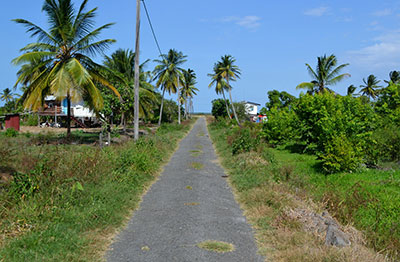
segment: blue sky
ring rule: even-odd
[[[165,54],[172,47],[188,55],[188,61],[183,67],[195,69],[198,79],[199,94],[194,100],[195,112],[209,112],[211,107],[211,100],[217,98],[213,89],[207,89],[210,81],[206,74],[211,72],[213,65],[222,55],[230,54],[237,59],[237,65],[242,69],[242,78],[233,84],[233,96],[236,101],[249,100],[264,105],[267,100],[267,91],[275,89],[296,95],[300,93],[295,88],[299,83],[310,80],[304,63],[315,66],[317,57],[326,54],[336,54],[339,64],[351,63],[343,72],[350,73],[351,77],[332,88],[343,95],[350,84],[359,86],[369,74],[374,74],[380,79],[387,79],[390,71],[400,69],[400,1],[294,1],[277,1],[255,0],[244,1],[232,0],[177,0],[163,1],[145,0],[162,50]],[[12,65],[10,61],[19,55],[19,49],[36,39],[30,39],[23,27],[12,22],[12,18],[24,18],[46,28],[46,19],[41,11],[43,0],[21,0],[4,3],[0,12],[0,30],[3,36],[0,46],[2,53],[0,64],[1,79],[0,90],[13,86],[18,68]],[[116,23],[112,28],[104,32],[101,38],[113,38],[118,40],[106,54],[120,48],[134,48],[135,12],[135,0],[101,1],[90,0],[89,7],[99,7],[97,20],[98,26],[110,22]],[[141,46],[141,60],[158,58],[158,52],[143,12],[142,13]],[[155,64],[150,63],[147,69],[152,70]],[[103,61],[98,56],[97,61]],[[82,1],[73,1],[78,4]]]

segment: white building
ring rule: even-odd
[[[249,116],[255,116],[257,115],[259,111],[258,109],[261,105],[257,103],[246,101],[243,103],[245,104],[246,112]]]

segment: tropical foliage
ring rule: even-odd
[[[158,124],[160,125],[162,120],[162,116],[164,97],[165,92],[168,92],[169,94],[174,93],[172,94],[178,93],[178,100],[180,103],[180,95],[178,91],[180,85],[182,85],[183,77],[183,70],[180,66],[187,61],[186,56],[174,49],[170,49],[167,55],[162,55],[160,59],[153,60],[158,64],[155,68],[153,72],[155,81],[157,79],[156,87],[162,89],[162,95],[159,120]]]
[[[221,57],[221,60],[214,65],[214,73],[208,75],[213,79],[209,87],[216,85],[216,93],[222,93],[225,101],[224,89],[228,91],[231,104],[231,108],[237,123],[240,127],[240,122],[234,105],[231,92],[232,88],[229,81],[235,81],[240,78],[241,71],[237,65],[235,65],[236,59],[230,55],[225,55]]]
[[[304,82],[298,85],[296,89],[306,89],[308,93],[312,94],[316,93],[329,92],[333,91],[328,87],[336,84],[345,78],[351,76],[348,73],[340,74],[343,68],[350,64],[343,64],[336,67],[337,63],[337,58],[333,55],[327,56],[325,55],[317,58],[317,65],[315,71],[309,64],[305,63],[312,80],[311,82]]]
[[[84,100],[91,109],[98,111],[103,108],[103,98],[95,83],[106,86],[119,96],[118,92],[101,74],[103,67],[93,61],[90,57],[106,50],[115,40],[111,39],[97,40],[102,31],[112,26],[111,22],[93,30],[93,26],[97,8],[86,11],[88,1],[84,0],[77,11],[71,0],[45,0],[42,8],[48,19],[49,31],[46,31],[39,26],[24,19],[14,19],[16,23],[25,26],[32,37],[37,37],[37,42],[31,43],[20,50],[24,53],[12,61],[16,65],[22,65],[16,85],[29,83],[22,97],[24,108],[31,110],[38,110],[42,105],[46,96],[52,94],[60,100],[66,98],[68,102],[68,134],[70,134],[70,109],[71,101],[79,101]]]

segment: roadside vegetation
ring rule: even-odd
[[[137,142],[130,142],[101,149],[88,145],[55,145],[36,142],[47,138],[34,135],[28,137],[23,135],[9,136],[4,133],[0,133],[0,172],[1,176],[0,191],[0,261],[100,261],[115,232],[138,205],[144,191],[157,176],[161,166],[168,160],[178,142],[189,130],[193,121],[189,121],[182,124],[162,124],[155,134],[140,138]]]
[[[399,72],[394,71],[389,74],[390,79],[381,85],[374,75],[369,76],[363,81],[358,94],[355,86],[349,86],[347,95],[343,96],[334,92],[333,86],[350,75],[342,72],[348,64],[337,65],[337,58],[333,55],[319,57],[316,69],[306,64],[312,80],[299,84],[298,89],[306,89],[306,93],[301,93],[299,97],[275,90],[268,92],[268,102],[260,111],[267,116],[268,120],[260,125],[242,119],[241,127],[225,116],[229,113],[229,101],[221,99],[213,100],[212,112],[215,120],[209,125],[210,133],[223,160],[223,164],[230,170],[230,179],[255,226],[259,229],[259,238],[262,248],[274,249],[277,257],[283,261],[291,261],[298,256],[302,258],[295,261],[383,261],[381,257],[361,246],[366,246],[395,260],[400,258],[400,155],[400,134],[399,130],[400,86]],[[317,213],[327,210],[342,226],[342,230],[347,231],[355,244],[340,251],[325,247],[322,242],[305,236],[302,217],[306,213]],[[307,241],[315,243],[318,248],[312,251]],[[282,252],[284,246],[292,250],[293,254]],[[285,229],[291,234],[285,236]],[[307,256],[310,252],[316,256]],[[364,256],[369,258],[359,260]]]

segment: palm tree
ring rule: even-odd
[[[178,67],[187,61],[185,58],[188,57],[179,52],[174,49],[170,49],[167,55],[161,55],[162,60],[153,60],[158,63],[153,72],[154,74],[154,79],[158,79],[156,83],[156,88],[161,88],[162,92],[162,96],[161,103],[159,120],[158,125],[161,125],[162,115],[164,100],[165,90],[170,94],[173,93],[174,95],[178,91],[180,82],[182,82],[183,75],[182,74],[183,69]],[[178,113],[180,117],[180,106],[179,104],[178,109]],[[180,97],[179,91],[178,94],[178,100],[180,104]],[[180,118],[177,120],[180,121]]]
[[[378,79],[373,75],[372,74],[368,76],[367,80],[363,79],[364,85],[360,85],[360,87],[363,88],[359,91],[364,95],[373,99],[375,99],[376,98],[379,91],[379,88],[381,88],[381,86],[378,86],[380,80],[376,80]]]
[[[188,111],[189,113],[188,106],[188,101],[189,103],[189,107],[191,103],[191,99],[192,99],[194,95],[197,95],[197,91],[200,91],[195,87],[196,83],[196,75],[192,69],[188,69],[183,71],[182,91],[181,96],[183,98],[185,105],[185,116],[187,120],[188,118]]]
[[[347,89],[347,94],[348,96],[352,96],[354,93],[356,89],[357,88],[353,85],[350,85]]]
[[[389,79],[389,81],[385,80],[383,81],[386,82],[388,84],[392,83],[396,83],[400,82],[400,71],[391,71],[389,74],[390,81]]]
[[[134,64],[135,53],[129,49],[127,50],[119,49],[110,56],[105,56],[104,65],[112,72],[111,76],[115,85],[120,87],[120,92],[122,96],[121,122],[124,132],[126,129],[126,120],[130,117],[132,117],[134,100],[134,79],[135,75]],[[148,60],[140,65],[139,90],[140,99],[139,102],[139,111],[140,117],[145,117],[151,115],[155,104],[158,101],[154,91],[154,87],[149,83],[151,78],[151,72],[145,72],[143,68],[150,61]]]
[[[11,89],[7,88],[5,88],[2,93],[0,99],[1,97],[1,100],[6,102],[7,103],[13,100],[14,94],[13,94]]]
[[[230,84],[230,80],[232,81],[236,81],[236,79],[240,78],[240,74],[241,74],[240,70],[238,66],[233,64],[236,62],[236,59],[230,55],[226,55],[221,57],[221,61],[217,63],[217,71],[220,76],[225,79],[226,83],[226,86],[229,94],[231,105],[236,121],[240,127],[240,122],[239,122],[231,94],[231,90],[232,88]]]
[[[67,98],[67,135],[70,136],[71,106],[71,100],[76,101],[84,100],[92,110],[99,111],[103,106],[103,98],[94,83],[100,83],[109,88],[119,97],[118,91],[100,74],[104,67],[93,62],[88,55],[94,55],[103,51],[116,41],[112,39],[96,40],[102,31],[110,27],[112,23],[106,24],[92,31],[97,8],[85,11],[88,0],[84,0],[77,12],[71,0],[45,0],[42,9],[48,18],[49,28],[48,32],[31,22],[23,19],[14,19],[16,23],[24,25],[32,37],[38,37],[38,42],[32,43],[21,49],[24,53],[12,61],[17,65],[22,65],[16,85],[26,83],[30,83],[23,96],[23,104],[25,109],[38,110],[43,104],[45,96],[52,94],[60,100]]]
[[[325,55],[321,57],[318,57],[318,61],[317,66],[315,72],[308,63],[306,65],[307,69],[312,79],[312,82],[304,82],[298,85],[295,89],[307,89],[309,94],[318,93],[322,93],[327,91],[332,92],[332,90],[327,87],[336,84],[345,78],[351,76],[348,73],[340,74],[340,71],[345,67],[350,64],[343,64],[336,67],[337,61],[336,57],[333,55],[327,56]]]
[[[216,94],[222,94],[225,104],[227,113],[230,119],[232,119],[227,101],[226,99],[224,90],[227,90],[227,85],[224,78],[219,74],[218,73],[218,63],[215,63],[213,69],[214,73],[208,75],[212,80],[210,84],[209,83],[209,88],[210,88],[215,85],[215,90]]]

